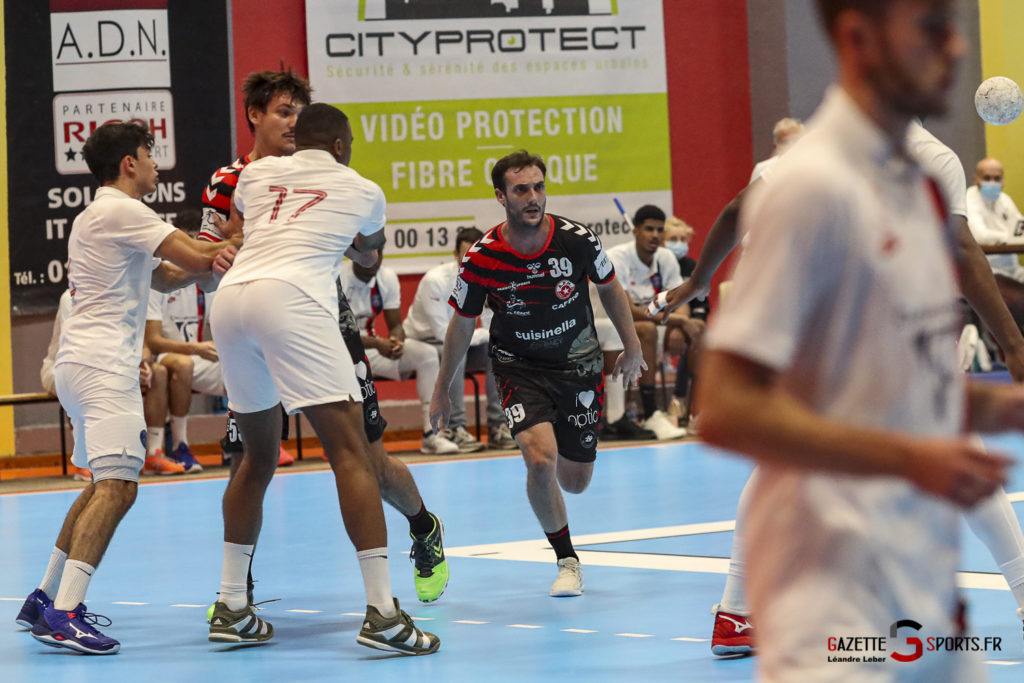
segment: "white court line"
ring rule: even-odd
[[[322,610],[316,610],[294,609],[284,610],[291,613],[309,614],[317,614],[322,613]]]
[[[485,621],[467,620],[454,620],[453,623],[460,623],[465,624],[480,625],[490,623]]]
[[[985,660],[985,664],[1004,666],[1015,666],[1020,664],[1021,662],[1008,661],[996,660]]]
[[[638,638],[644,638],[653,637],[653,634],[625,633],[619,633],[614,635],[621,637]]]
[[[1008,493],[1007,496],[1011,503],[1018,502],[1024,502],[1024,492],[1016,492],[1014,493]]]
[[[736,525],[734,520],[580,535],[573,538],[582,565],[719,574],[728,574],[729,558],[581,550],[581,546],[732,531]],[[552,560],[550,543],[545,539],[445,548],[446,556],[494,560],[519,561],[549,564]],[[957,580],[959,587],[992,590],[1010,590],[1002,574],[978,572],[958,572]],[[1011,495],[1024,501],[1024,492]]]
[[[701,643],[710,641],[709,639],[701,638],[680,637],[671,639],[671,640],[676,641]]]
[[[188,608],[197,608],[208,607],[208,605],[194,604],[172,604],[171,607]]]
[[[595,630],[583,629],[567,628],[569,629],[562,629],[563,632],[576,633],[586,634],[599,632]]]
[[[25,598],[0,598],[0,601],[14,601],[16,602],[25,600]]]
[[[512,624],[507,626],[510,628],[533,629],[540,629],[544,626],[536,625],[516,624]]]
[[[348,613],[342,613],[343,616],[355,616],[364,617],[366,613],[354,613],[350,612]]]

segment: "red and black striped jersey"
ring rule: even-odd
[[[215,242],[223,241],[224,237],[214,222],[214,215],[226,221],[230,214],[231,202],[238,178],[243,168],[251,161],[248,155],[244,155],[228,165],[222,167],[213,173],[210,182],[205,188],[202,199],[203,203],[203,216],[199,238]]]
[[[601,356],[589,294],[588,279],[602,285],[614,277],[614,269],[597,236],[584,225],[563,217],[545,214],[550,227],[547,244],[534,255],[519,254],[502,238],[500,225],[490,229],[464,256],[449,303],[459,314],[472,317],[479,316],[486,301],[494,313],[490,328],[491,355],[496,363],[522,362],[547,368],[570,371],[574,374],[592,374],[601,370]]]

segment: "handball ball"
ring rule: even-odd
[[[1024,96],[1019,86],[1011,79],[1004,77],[993,77],[984,81],[978,88],[975,95],[975,106],[980,117],[989,124],[996,125],[1006,125],[1016,120],[1024,108]]]

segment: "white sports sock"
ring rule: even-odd
[[[180,416],[180,417],[171,415],[170,419],[172,438],[172,448],[177,448],[179,444],[183,443],[188,444],[187,429],[188,415]]]
[[[605,375],[605,411],[606,419],[609,424],[616,422],[625,414],[625,389],[622,384],[621,378],[613,379],[611,375]]]
[[[986,546],[1003,573],[1020,607],[1024,609],[1024,534],[1004,489],[1000,488],[993,494],[965,513],[965,518],[972,531]]]
[[[39,589],[49,596],[53,596],[59,585],[62,574],[67,558],[67,554],[55,546],[52,551],[42,582],[39,585]]]
[[[758,470],[754,468],[741,493],[738,503],[731,558],[725,587],[721,601],[721,610],[728,612],[749,617],[750,609],[746,601],[744,582],[745,562],[742,550],[742,532],[750,497]]]
[[[222,577],[220,588],[219,601],[224,603],[230,610],[235,611],[241,610],[246,606],[248,601],[246,593],[248,572],[255,545],[245,545],[223,542],[223,554]]]
[[[73,611],[80,603],[84,602],[86,592],[95,569],[92,565],[76,560],[66,560],[59,587],[53,604],[55,609],[62,611]]]
[[[356,552],[363,578],[367,599],[367,604],[374,607],[386,618],[392,617],[397,614],[392,596],[389,573],[387,547],[380,547]]]
[[[165,427],[151,427],[147,426],[147,456],[152,456],[156,455],[158,451],[163,452]]]

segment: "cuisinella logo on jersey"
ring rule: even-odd
[[[551,329],[536,331],[531,330],[527,331],[515,330],[515,338],[526,341],[537,341],[549,339],[562,334],[575,327],[578,322],[574,319],[570,319],[565,321],[556,327]]]
[[[985,636],[935,636],[921,637],[922,624],[912,619],[902,619],[890,624],[889,636],[831,636],[827,638],[828,663],[877,663],[889,661],[908,663],[919,660],[930,652],[978,652],[1001,651],[1001,637]]]

